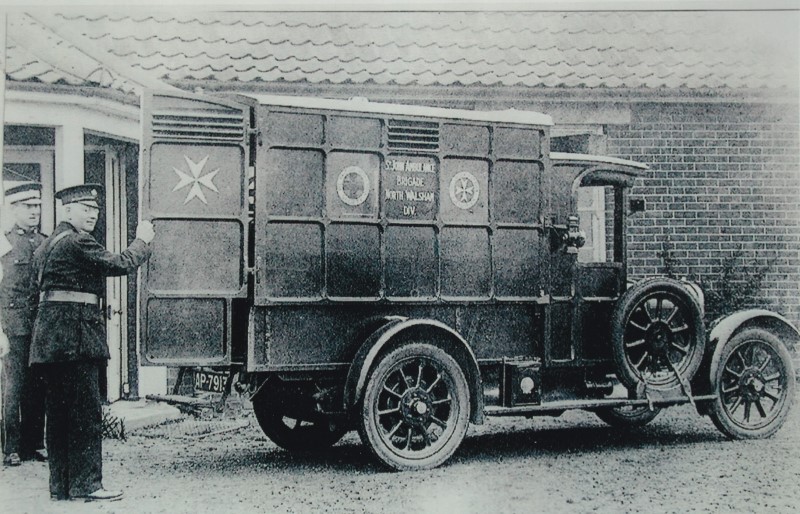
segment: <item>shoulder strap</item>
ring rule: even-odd
[[[41,266],[39,270],[37,282],[40,289],[42,284],[43,275],[48,261],[49,256],[56,244],[58,242],[71,233],[69,230],[65,230],[57,235],[52,239],[50,241],[44,252]]]

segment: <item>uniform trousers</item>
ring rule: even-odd
[[[46,383],[47,394],[46,403],[48,456],[50,475],[50,492],[52,497],[62,498],[81,496],[93,493],[102,487],[102,410],[99,386],[99,361],[76,361],[72,362],[37,364]]]
[[[23,458],[29,458],[37,450],[44,448],[45,412],[45,387],[41,376],[28,366],[30,335],[25,336],[9,336],[10,352],[2,358],[2,391],[3,452],[6,456],[16,452]]]

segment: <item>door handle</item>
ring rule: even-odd
[[[110,320],[113,314],[122,314],[124,311],[121,309],[117,310],[113,309],[111,305],[106,306],[106,317],[109,321]]]

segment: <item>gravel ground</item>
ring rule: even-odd
[[[571,411],[558,418],[490,418],[485,426],[472,426],[461,448],[447,464],[432,471],[400,473],[386,472],[376,464],[353,432],[330,450],[316,455],[294,456],[278,448],[261,434],[252,417],[246,414],[235,419],[186,420],[141,432],[125,441],[111,440],[104,442],[105,486],[125,490],[124,500],[106,503],[50,502],[47,490],[47,466],[36,462],[0,470],[0,512],[62,513],[79,512],[193,513],[204,512],[429,512],[433,513],[564,512],[797,512],[800,508],[800,408],[795,407],[782,430],[769,440],[729,442],[718,433],[708,418],[699,417],[689,405],[667,409],[647,428],[627,432],[609,428],[589,413]]]

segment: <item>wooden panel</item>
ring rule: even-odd
[[[535,229],[498,229],[493,236],[493,255],[495,274],[495,294],[499,297],[537,297],[543,286],[543,263],[540,255],[541,241],[541,233]]]
[[[323,281],[322,252],[322,230],[320,225],[311,223],[272,223],[267,225],[266,232],[262,235],[257,237],[258,245],[256,250],[263,263],[262,279],[259,283],[262,292],[268,297],[276,299],[287,298],[321,298]]]
[[[525,156],[534,158],[538,158],[541,153],[541,134],[540,130],[508,127],[497,127],[494,132],[494,151],[497,156]]]
[[[266,118],[266,122],[264,126],[264,134],[271,145],[323,145],[323,118],[319,115],[283,112],[270,112]]]
[[[386,267],[385,271],[386,289],[386,295],[390,297],[425,299],[432,299],[437,292],[438,261],[437,257],[435,233],[433,227],[388,226],[386,230]]]
[[[258,188],[261,183],[265,199],[265,215],[317,217],[322,216],[323,202],[324,168],[324,155],[321,151],[293,149],[271,149],[266,153],[263,168],[266,173],[256,178]]]
[[[440,135],[442,152],[449,154],[472,155],[484,155],[489,153],[489,131],[487,127],[479,126],[462,125],[446,123],[441,125]]]
[[[325,247],[327,270],[327,293],[329,297],[366,297],[377,298],[380,294],[381,279],[380,246],[380,227],[368,225],[340,224],[332,224],[326,228],[326,242]]]
[[[441,293],[442,297],[489,298],[491,285],[491,273],[488,230],[480,228],[468,228],[446,227],[442,230],[440,239],[441,275]]]

